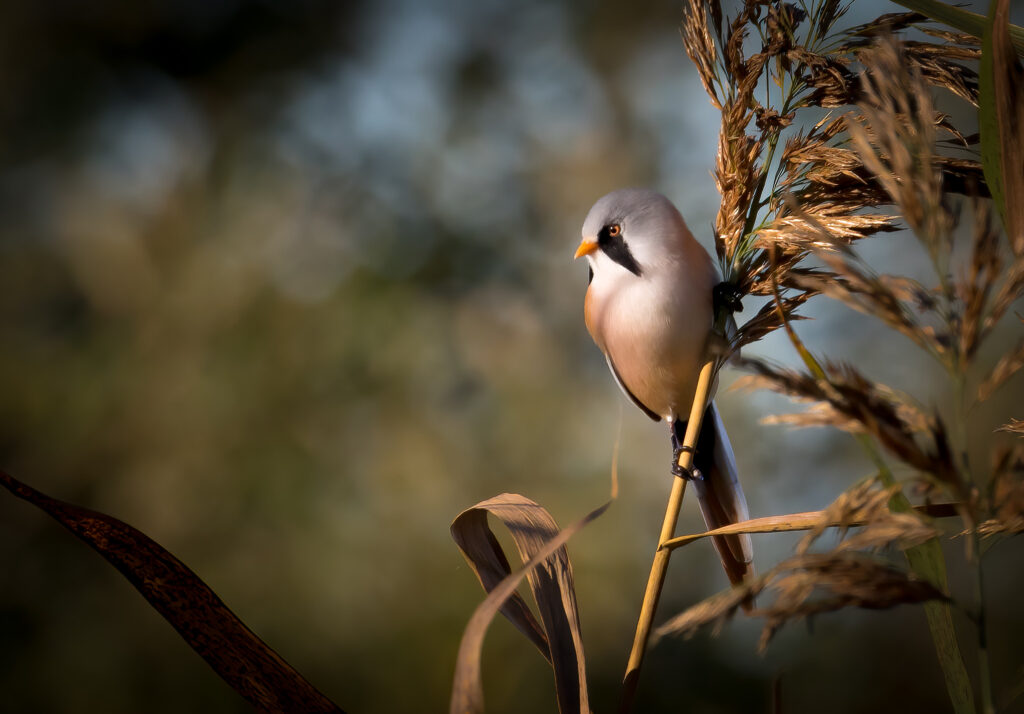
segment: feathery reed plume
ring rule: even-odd
[[[876,443],[914,471],[916,483],[932,494],[953,494],[966,529],[969,556],[974,574],[981,702],[991,710],[979,537],[1020,532],[1024,523],[1024,499],[1019,455],[1003,457],[992,471],[988,498],[980,498],[979,475],[967,458],[966,410],[994,393],[1024,366],[1024,341],[1004,353],[972,395],[965,387],[982,345],[1016,300],[1024,296],[1024,253],[1016,236],[1001,237],[988,207],[989,192],[977,161],[943,153],[975,144],[933,107],[932,92],[937,86],[974,105],[984,104],[976,72],[962,63],[979,59],[977,39],[935,30],[929,35],[942,42],[898,42],[889,34],[921,21],[920,15],[887,16],[856,30],[839,44],[834,65],[800,55],[804,68],[817,68],[803,79],[821,107],[856,102],[856,109],[839,116],[827,115],[808,130],[799,130],[786,141],[767,197],[755,192],[749,216],[764,210],[734,255],[732,279],[743,291],[774,296],[777,322],[762,311],[752,320],[754,339],[783,325],[809,370],[808,374],[754,360],[736,360],[756,375],[746,383],[768,387],[814,405],[806,413],[774,417],[775,422],[799,426],[830,425],[855,433],[886,474]],[[853,367],[813,357],[790,326],[796,296],[825,295],[879,319],[944,365],[953,388],[953,416],[922,409],[904,394],[874,382]],[[855,251],[857,240],[902,226],[911,230],[932,263],[936,285],[874,271]],[[817,562],[806,566],[791,561],[799,576],[770,572],[750,588],[780,587],[779,610],[768,613],[764,643],[771,635],[773,618],[816,611],[807,590],[816,579],[827,592],[834,573],[853,574],[860,565]],[[951,696],[957,712],[973,711],[970,688],[947,606],[925,605]],[[945,582],[939,547],[930,535],[906,552],[913,570],[935,586]],[[733,613],[737,592],[683,618],[684,627],[721,618]],[[961,207],[970,206],[974,221],[969,250],[955,250]],[[1003,157],[1019,155],[1024,138],[1001,131]],[[826,594],[823,609],[853,604],[871,607],[867,599]],[[894,581],[866,566],[860,574],[886,593]],[[906,511],[910,503],[900,494],[879,501]],[[856,83],[848,81],[853,61],[865,67]],[[1013,420],[1000,430],[1024,433],[1021,421]],[[812,255],[822,267],[811,271],[802,265]],[[764,178],[769,158],[753,170]],[[778,143],[769,137],[760,141],[773,149]]]
[[[747,385],[761,386],[805,400],[826,403],[831,411],[818,412],[817,418],[834,415],[832,425],[869,434],[899,459],[923,473],[930,474],[950,487],[957,498],[967,498],[969,490],[951,457],[948,433],[942,419],[937,415],[927,415],[908,397],[897,390],[872,382],[851,365],[826,361],[821,365],[827,377],[823,380],[801,372],[770,364],[764,361],[742,358],[738,364],[763,378],[758,381],[746,381]]]
[[[657,632],[657,636],[676,635],[689,636],[709,624],[717,630],[737,613],[742,603],[755,596],[773,596],[769,604],[750,613],[766,620],[758,648],[763,650],[777,631],[788,622],[852,606],[873,609],[885,609],[896,605],[948,599],[938,588],[869,553],[888,547],[909,548],[935,537],[937,531],[914,513],[891,513],[888,503],[899,487],[881,488],[872,478],[843,493],[821,513],[819,521],[799,543],[795,554],[760,576],[693,606],[665,623]],[[824,553],[809,550],[826,530],[838,523],[840,527],[840,540],[834,548]],[[854,532],[842,524],[860,524]]]
[[[838,33],[834,27],[850,5],[830,0],[808,8],[804,4],[744,2],[734,18],[723,18],[719,3],[689,0],[682,30],[684,45],[714,106],[721,110],[722,120],[714,178],[722,200],[714,225],[716,250],[724,279],[736,296],[781,294],[777,307],[761,311],[732,334],[731,347],[734,351],[781,327],[831,276],[800,265],[809,253],[899,228],[900,216],[886,209],[899,198],[889,177],[906,166],[907,152],[902,145],[903,133],[896,134],[889,153],[864,155],[850,140],[884,115],[882,108],[872,113],[870,100],[858,113],[831,113],[804,127],[806,109],[841,109],[869,99],[904,102],[902,115],[920,117],[917,145],[930,149],[940,131],[964,148],[970,144],[945,115],[935,111],[924,90],[906,99],[881,86],[858,81],[853,69],[873,47],[878,38],[923,22],[925,17],[912,13],[883,16],[871,23]],[[889,62],[900,62],[899,73],[886,87],[897,87],[907,73],[977,105],[978,75],[962,63],[979,58],[978,40],[962,34],[925,28],[937,42],[916,41],[905,46],[900,57],[889,56]],[[976,160],[935,155],[927,165],[923,197],[982,190],[981,166]],[[907,204],[908,220],[923,220],[932,215],[927,204]],[[756,31],[761,39],[760,51],[746,55],[749,36]],[[879,172],[879,161],[889,162],[892,172]]]

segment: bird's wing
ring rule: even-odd
[[[606,353],[605,355],[608,366],[615,380],[619,387],[626,396],[650,418],[655,421],[661,421],[662,417],[649,408],[638,399],[626,386],[620,376],[610,356]]]

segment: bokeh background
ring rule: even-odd
[[[482,593],[448,535],[450,519],[472,503],[504,491],[524,492],[566,524],[607,498],[613,444],[621,430],[620,501],[571,543],[595,710],[612,711],[668,489],[666,434],[621,399],[582,323],[586,267],[571,260],[586,209],[604,192],[626,185],[652,185],[676,200],[700,240],[709,248],[717,198],[711,178],[718,123],[678,39],[679,3],[456,0],[366,2],[222,0],[54,2],[0,4],[0,466],[54,496],[113,514],[146,531],[196,570],[250,626],[349,712],[444,711],[460,633]],[[12,712],[246,712],[246,707],[111,568],[38,511],[0,496],[0,709]],[[781,680],[784,711],[942,711],[948,706],[921,610],[905,608],[883,613],[846,612],[785,630],[764,656],[755,654],[758,623],[735,622],[719,636],[662,642],[650,653],[640,692],[640,711],[750,712],[768,709],[772,681]],[[791,409],[783,399],[726,390],[736,372],[726,371],[719,396],[754,516],[818,509],[871,469],[847,436],[824,430],[794,432],[758,423],[764,415]],[[944,409],[948,398],[942,372],[899,336],[821,298],[800,328],[811,345]],[[501,620],[491,629],[483,669],[490,712],[555,711],[550,673],[531,646]],[[997,692],[1020,675],[1022,548],[1011,541],[987,560],[992,658]],[[726,586],[710,546],[695,545],[676,555],[660,611],[665,617]],[[993,427],[1020,413],[1020,379],[972,417],[974,456],[985,460]],[[913,238],[897,234],[876,239],[865,251],[883,269],[925,275]],[[760,536],[754,545],[762,569],[787,553],[796,537]],[[970,599],[959,543],[948,546],[955,595]],[[792,362],[787,343],[772,337],[750,352]],[[857,2],[851,23],[898,9],[881,2]],[[989,358],[1020,332],[1011,325],[995,338]],[[687,503],[681,530],[701,528],[693,503]]]

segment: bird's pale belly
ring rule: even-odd
[[[625,388],[648,409],[664,418],[685,417],[689,412],[703,358],[710,319],[702,310],[689,309],[672,314],[677,302],[649,304],[642,294],[629,295],[624,291],[614,300],[603,301],[600,295],[588,295],[587,323],[593,338],[609,357]]]
[[[634,397],[650,410],[664,418],[673,419],[687,414],[694,395],[703,349],[703,342],[678,340],[674,345],[659,345],[648,342],[639,332],[631,342],[614,341],[617,349],[609,355],[624,385]]]

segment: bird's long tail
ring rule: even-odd
[[[710,530],[748,519],[749,514],[746,500],[739,482],[733,451],[721,419],[713,402],[707,407],[694,456],[694,464],[701,477],[692,481],[706,526]],[[734,584],[741,582],[745,577],[753,573],[751,537],[746,534],[739,535],[717,536],[712,538],[729,580]],[[676,443],[682,444],[687,423],[677,419],[673,426]]]

